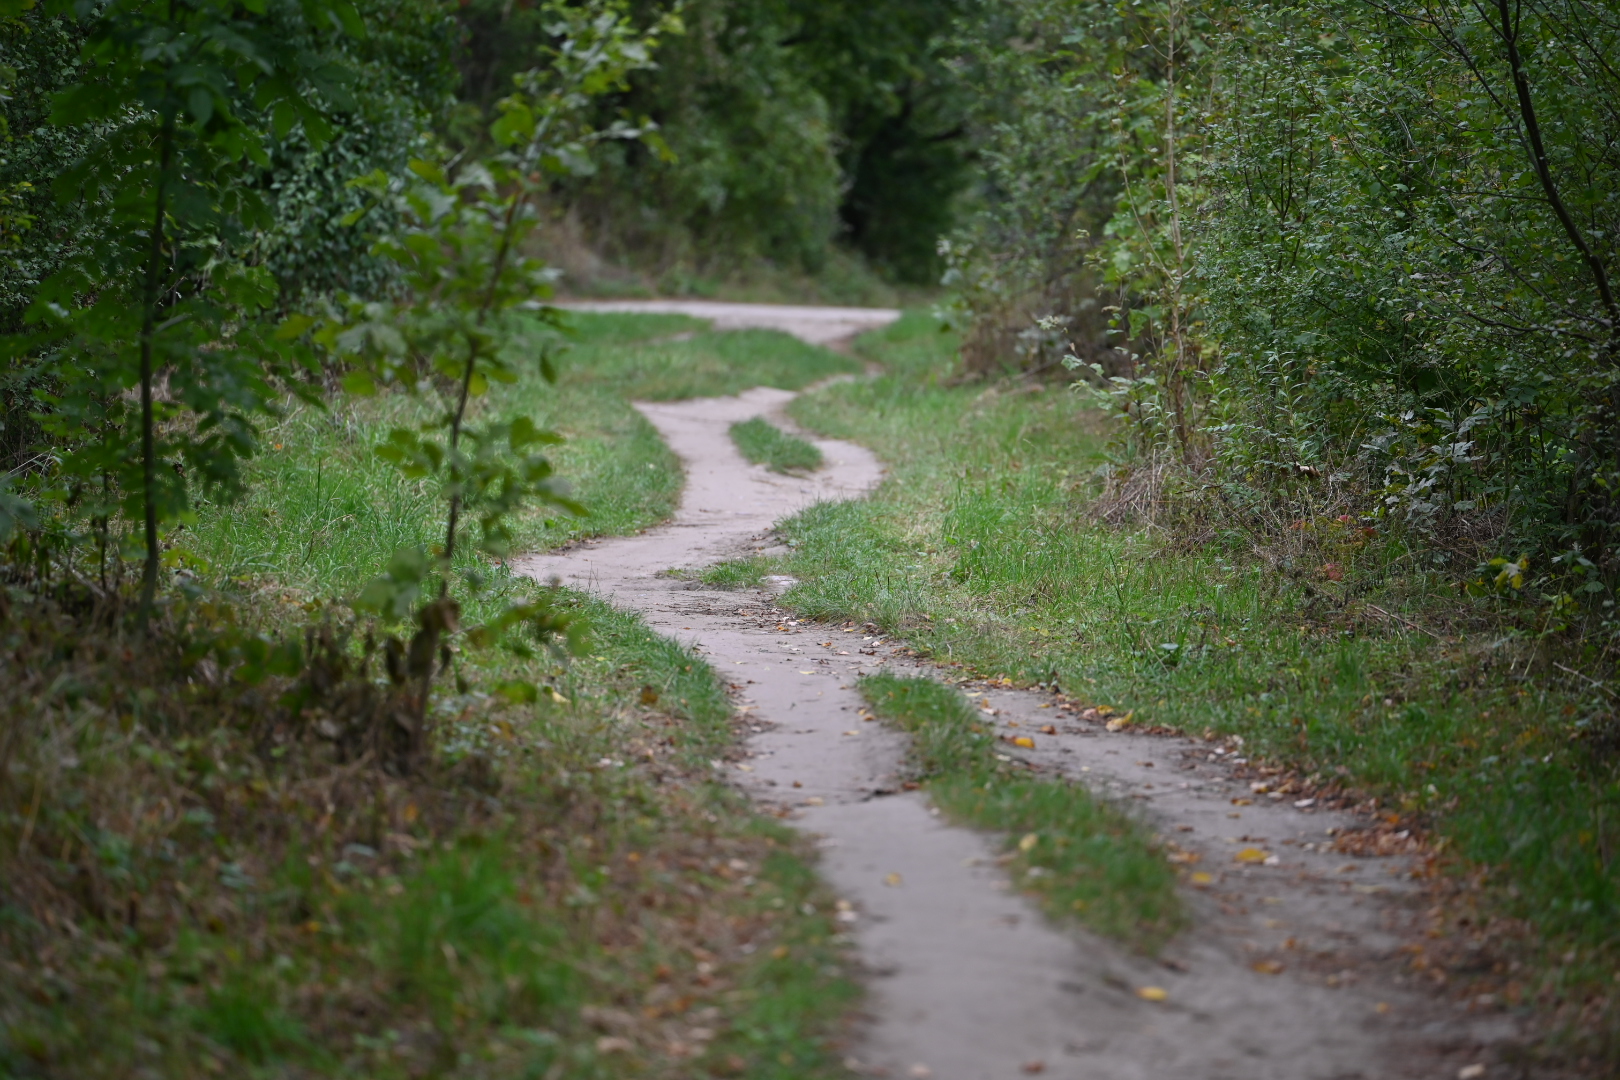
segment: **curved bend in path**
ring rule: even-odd
[[[1067,1080],[1377,1080],[1454,1077],[1514,1031],[1502,1014],[1461,1012],[1401,983],[1399,946],[1419,933],[1414,894],[1389,859],[1352,859],[1324,851],[1327,828],[1352,824],[1350,818],[1264,799],[1234,811],[1231,799],[1252,794],[1192,740],[1113,734],[1065,718],[1061,735],[1042,738],[1035,764],[1080,776],[1117,798],[1137,800],[1149,818],[1215,874],[1214,886],[1187,897],[1195,924],[1153,962],[1080,930],[1054,928],[1010,885],[986,837],[941,823],[921,793],[895,790],[905,748],[901,735],[860,721],[855,677],[878,665],[878,646],[831,627],[784,633],[770,594],[703,591],[660,571],[701,566],[759,550],[774,522],[818,500],[860,497],[880,480],[883,468],[867,450],[846,442],[816,439],[827,465],[808,479],[778,476],[743,461],[728,437],[730,423],[764,414],[779,422],[791,392],[761,388],[733,397],[638,405],[683,462],[689,479],[674,520],[641,535],[588,542],[567,552],[519,560],[520,572],[590,590],[642,613],[652,626],[701,650],[742,693],[756,732],[734,777],[762,803],[791,809],[796,824],[821,838],[823,872],[843,898],[870,987],[866,1017],[850,1065],[870,1075],[965,1080],[1005,1080],[1037,1074]],[[720,325],[851,331],[884,324],[896,313],[727,305],[659,302],[657,307],[712,318]],[[984,703],[1005,721],[1051,723],[1050,700],[1032,692],[996,691]],[[1278,852],[1277,866],[1238,866],[1232,855],[1244,845]],[[1150,984],[1169,991],[1162,1004],[1141,999],[1135,991]]]

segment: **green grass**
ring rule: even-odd
[[[400,1078],[433,1075],[590,1080],[629,1075],[828,1077],[842,1074],[832,1037],[855,997],[830,896],[810,871],[806,845],[723,783],[714,764],[734,743],[728,689],[702,658],[593,597],[564,592],[558,603],[591,625],[581,656],[458,646],[455,675],[436,691],[436,756],[420,777],[393,777],[363,762],[322,771],[319,740],[277,742],[274,700],[247,694],[201,734],[165,719],[173,703],[205,688],[155,684],[62,717],[76,756],[17,749],[14,768],[78,769],[49,790],[35,818],[0,810],[0,848],[8,857],[26,842],[51,856],[16,887],[35,890],[73,852],[85,853],[116,907],[73,907],[75,923],[41,922],[37,907],[0,901],[0,1076],[244,1075]],[[421,408],[405,397],[384,397],[324,412],[295,410],[269,432],[270,450],[254,463],[255,495],[235,508],[204,507],[182,542],[213,566],[197,575],[236,599],[230,613],[270,635],[320,619],[318,603],[351,595],[400,546],[437,539],[442,509],[423,486],[402,480],[370,451],[391,424],[420,421]],[[521,410],[570,434],[557,462],[596,513],[583,523],[526,523],[528,542],[553,544],[589,529],[631,532],[667,514],[681,485],[676,462],[619,393],[642,385],[596,377],[649,339],[692,330],[688,319],[589,317],[554,389],[536,379],[494,391],[479,408]],[[542,586],[485,565],[486,586],[460,596],[466,623]],[[97,668],[63,668],[73,704],[101,700]],[[821,375],[819,352],[766,361],[806,382]],[[547,688],[537,702],[508,703],[498,691],[514,679]],[[59,665],[92,651],[86,642],[40,655]],[[727,345],[717,349],[739,370],[757,353]],[[194,616],[202,632],[218,611],[205,599]],[[742,378],[710,363],[702,379]],[[283,764],[307,753],[311,768],[298,773]]]
[[[672,515],[683,483],[679,462],[630,402],[735,393],[762,384],[794,389],[858,367],[858,361],[771,331],[708,333],[701,322],[678,315],[568,313],[575,344],[557,361],[557,385],[546,384],[537,371],[475,403],[479,413],[522,414],[566,439],[551,455],[557,472],[588,510],[586,517],[531,511],[517,523],[517,549],[538,552],[587,536],[632,534]],[[251,494],[229,507],[205,507],[198,523],[180,543],[210,565],[215,576],[267,582],[311,596],[349,595],[381,571],[393,550],[441,541],[443,510],[428,485],[402,477],[392,465],[375,457],[374,449],[390,427],[421,424],[430,414],[420,401],[397,394],[336,401],[327,411],[299,405],[265,432],[264,453],[250,464]],[[695,336],[675,343],[666,339],[682,333]],[[466,554],[461,565],[471,566],[477,557]]]
[[[1383,807],[1445,839],[1446,867],[1484,886],[1485,909],[1526,919],[1544,939],[1542,982],[1507,980],[1510,1001],[1608,983],[1619,959],[1613,928],[1620,911],[1620,759],[1596,737],[1613,708],[1600,692],[1552,669],[1546,652],[1559,647],[1428,577],[1410,552],[1377,549],[1337,521],[1305,523],[1314,548],[1256,552],[1257,538],[1214,525],[1195,545],[1097,525],[1090,510],[1107,430],[1083,400],[1065,391],[948,384],[953,342],[925,317],[913,315],[862,340],[860,349],[887,367],[882,378],[833,386],[793,403],[793,417],[811,430],[866,443],[890,465],[890,479],[866,502],[814,506],[782,526],[795,548],[784,571],[802,579],[783,602],[808,618],[874,622],[948,665],[1060,687],[1078,698],[1136,712],[1137,721],[1241,735],[1253,754],[1375,795]]]
[[[1058,918],[1075,917],[1093,929],[1151,953],[1185,923],[1176,892],[1176,876],[1144,827],[1119,809],[1090,796],[1083,788],[1062,780],[1032,775],[997,754],[994,731],[959,692],[930,679],[879,674],[863,678],[858,685],[876,714],[910,734],[918,774],[934,802],[956,821],[1005,834],[1011,875],[1023,888],[1039,896],[1048,912]]]
[[[729,430],[732,440],[745,458],[752,463],[766,465],[772,472],[787,473],[813,470],[822,466],[823,458],[820,450],[810,443],[785,433],[762,418],[758,417],[732,425]]]
[[[803,342],[784,332],[769,330],[745,330],[724,332],[698,332],[683,340],[652,340],[641,344],[585,342],[562,360],[564,386],[594,389],[622,399],[660,401],[735,394],[761,385],[794,391],[831,376],[860,371],[860,362],[854,358]]]
[[[733,590],[762,587],[766,575],[779,568],[779,560],[758,556],[724,561],[704,568],[698,578],[704,584],[718,589]]]

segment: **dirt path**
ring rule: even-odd
[[[990,838],[943,824],[920,793],[898,790],[903,738],[858,718],[857,675],[883,666],[935,674],[861,631],[791,623],[774,606],[772,592],[709,592],[658,572],[707,564],[764,549],[773,522],[816,500],[857,497],[880,481],[882,467],[868,451],[847,442],[816,439],[828,465],[807,481],[777,476],[742,460],[727,436],[731,422],[780,412],[791,393],[762,388],[734,397],[638,406],[662,433],[689,473],[679,512],[664,528],[519,561],[521,572],[589,589],[643,613],[652,627],[697,647],[735,684],[753,722],[745,760],[716,764],[758,799],[821,839],[824,874],[845,902],[842,912],[870,979],[867,1019],[850,1055],[852,1068],[881,1076],[985,1080],[1035,1075],[1092,1080],[1330,1080],[1510,1075],[1488,1064],[1491,1045],[1515,1036],[1511,1019],[1490,1005],[1447,1005],[1413,981],[1404,945],[1423,940],[1421,898],[1402,858],[1351,858],[1329,850],[1329,832],[1366,823],[1250,788],[1239,753],[1195,740],[1107,732],[1103,723],[1060,711],[1050,696],[1001,688],[980,693],[981,706],[1009,729],[1036,733],[1037,750],[1018,752],[1038,767],[1058,770],[1135,805],[1212,880],[1187,894],[1195,923],[1154,962],[1076,928],[1053,928],[1008,881]],[[726,305],[725,324],[781,327],[882,324],[893,313],[818,318],[762,305]],[[670,304],[662,308],[719,318],[713,308]],[[1264,864],[1236,860],[1245,848],[1267,853]],[[1168,991],[1163,1003],[1137,996],[1149,985]]]

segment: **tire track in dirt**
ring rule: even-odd
[[[1059,711],[1051,695],[993,687],[976,695],[1000,726],[1036,735],[1036,751],[1007,750],[1037,768],[1059,771],[1139,809],[1211,881],[1186,893],[1194,924],[1153,961],[1076,928],[1053,928],[1007,878],[992,838],[942,823],[922,794],[901,789],[905,744],[899,734],[859,719],[858,675],[880,668],[939,676],[859,629],[798,624],[776,608],[772,591],[717,592],[660,573],[765,551],[772,524],[816,501],[859,497],[881,480],[882,466],[867,450],[844,441],[813,439],[828,463],[808,479],[775,475],[742,459],[728,437],[729,424],[763,414],[780,422],[791,392],[759,388],[737,396],[635,406],[657,427],[688,472],[681,504],[672,522],[636,536],[587,542],[563,553],[514,560],[515,570],[592,591],[642,614],[651,626],[698,649],[735,686],[752,731],[743,760],[715,764],[761,803],[820,839],[823,873],[844,900],[840,911],[867,973],[870,996],[849,1064],[858,1073],[943,1080],[998,1080],[1035,1074],[1082,1080],[1331,1080],[1473,1076],[1493,1045],[1516,1036],[1511,1019],[1489,1007],[1466,1011],[1442,1002],[1407,976],[1405,944],[1422,938],[1422,896],[1398,859],[1350,859],[1330,849],[1328,831],[1362,825],[1355,817],[1259,792],[1235,777],[1227,746],[1122,732]],[[727,304],[723,320],[707,305],[620,302],[614,310],[680,310],[728,325],[781,328],[821,343],[890,321],[896,313]],[[1164,1002],[1144,1001],[1136,991],[1151,984],[1169,991]],[[1245,848],[1265,851],[1269,864],[1236,861]]]

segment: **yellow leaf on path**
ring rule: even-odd
[[[1027,852],[1036,846],[1038,839],[1038,834],[1031,833],[1024,836],[1019,842],[1018,846],[1021,851]]]
[[[884,878],[884,885],[891,887],[899,887],[903,882],[902,876],[897,872],[892,872]]]
[[[802,670],[798,673],[805,675],[815,674],[814,670]]]
[[[1249,847],[1241,850],[1234,855],[1235,861],[1247,864],[1258,864],[1263,863],[1270,857],[1268,853],[1258,848]]]
[[[1279,962],[1267,960],[1263,960],[1257,962],[1252,965],[1252,969],[1258,973],[1269,975],[1275,975],[1279,974],[1284,970],[1284,966]]]
[[[1117,732],[1131,725],[1134,715],[1134,710],[1109,721],[1105,724],[1105,729],[1109,732]]]
[[[1017,736],[1010,741],[1015,745],[1024,748],[1031,749],[1035,749],[1035,743],[1033,739],[1027,736]]]
[[[1163,1002],[1167,1000],[1169,995],[1165,989],[1154,986],[1140,987],[1136,992],[1138,997],[1148,1001],[1157,1002]]]
[[[1253,800],[1246,798],[1233,798],[1230,804],[1237,806],[1244,806],[1253,805]]]
[[[1214,880],[1213,875],[1207,872],[1200,871],[1192,874],[1190,878],[1193,885],[1199,887],[1206,887],[1213,883]]]

